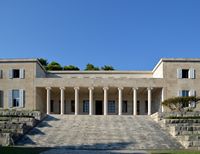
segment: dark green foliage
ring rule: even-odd
[[[49,64],[48,63],[47,59],[41,58],[38,59],[41,64],[45,67]]]
[[[96,67],[92,64],[88,63],[86,66],[85,70],[87,71],[90,70],[99,70],[99,67]]]
[[[62,66],[58,63],[54,61],[51,62],[51,63],[47,65],[47,70],[62,70]]]
[[[101,67],[101,69],[106,71],[109,70],[114,70],[114,68],[112,66],[108,65],[103,65],[105,66]]]
[[[66,70],[81,70],[79,68],[73,65],[67,65],[69,66],[64,66],[63,69]]]
[[[163,105],[168,107],[169,108],[173,111],[184,111],[184,107],[188,107],[191,102],[199,103],[197,102],[200,101],[200,98],[199,97],[191,96],[189,97],[180,97],[170,98],[162,102]],[[188,108],[187,109],[188,111]]]

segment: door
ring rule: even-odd
[[[103,101],[96,101],[96,115],[102,115],[103,114],[102,109],[103,111],[102,102]]]

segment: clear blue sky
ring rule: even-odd
[[[105,64],[113,65],[116,69],[123,70],[151,70],[161,57],[200,57],[200,0],[107,0],[0,0],[0,58],[28,58],[43,57],[50,61],[54,60],[59,62],[63,65],[73,64],[83,69],[87,63],[93,63],[94,65],[101,66]]]

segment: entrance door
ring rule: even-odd
[[[103,114],[102,109],[103,111],[102,101],[96,101],[96,115],[102,115]]]

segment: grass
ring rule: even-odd
[[[50,148],[40,147],[33,147],[35,148],[31,147],[0,147],[0,154],[38,154],[44,151],[49,150],[50,150]],[[148,153],[153,154],[200,154],[200,151],[188,150],[147,150]]]
[[[0,147],[0,154],[38,154],[42,152],[50,149],[51,148],[37,147],[32,148],[34,147],[32,147],[28,148],[30,147],[25,148],[27,147]]]
[[[155,151],[151,150],[153,151],[149,151],[149,153],[154,154],[200,154],[200,151],[194,150],[153,150]]]

